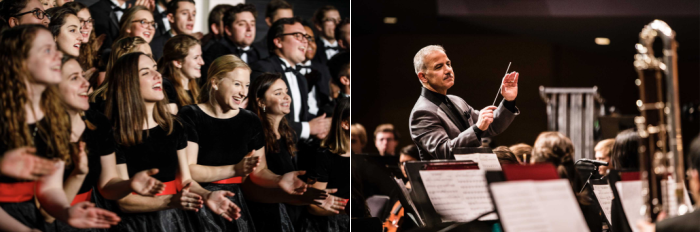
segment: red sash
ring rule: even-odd
[[[90,201],[90,200],[92,193],[92,189],[87,192],[81,194],[77,194],[74,198],[74,199],[71,204],[71,206],[72,206],[78,203],[85,201]]]
[[[226,179],[221,180],[212,182],[210,183],[223,184],[241,184],[242,182],[242,177],[238,176],[239,177],[233,177]]]
[[[27,201],[33,199],[34,195],[34,190],[36,182],[34,180],[29,182],[4,183],[0,183],[0,202],[22,202]]]

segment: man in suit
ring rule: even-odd
[[[167,15],[167,4],[171,1],[169,0],[157,0],[156,8],[153,11],[154,20],[155,20],[158,25],[156,29],[156,37],[164,34],[170,30],[170,23],[168,20]]]
[[[480,111],[475,110],[461,98],[453,95],[447,95],[447,90],[453,86],[455,78],[451,62],[442,47],[437,45],[430,45],[420,50],[414,58],[414,65],[415,71],[423,87],[421,94],[412,111],[409,120],[411,137],[418,148],[422,160],[439,159],[454,159],[453,148],[460,147],[479,147],[481,143],[481,137],[488,137],[496,135],[504,131],[520,112],[514,105],[517,94],[518,73],[507,74],[503,81],[501,90],[504,100],[499,107],[489,106]]]
[[[377,127],[374,132],[374,138],[375,146],[378,151],[380,156],[396,156],[396,148],[398,145],[400,137],[399,136],[398,131],[396,131],[393,124],[387,124],[382,124]]]
[[[171,27],[171,29],[164,34],[156,37],[150,42],[151,49],[156,62],[162,57],[165,43],[171,38],[179,34],[193,34],[193,32],[196,14],[196,9],[194,0],[171,0],[167,6],[167,17]]]
[[[341,51],[350,51],[350,19],[346,17],[337,24],[339,25],[336,26],[334,34],[338,42],[338,47],[339,47]]]
[[[296,69],[297,65],[305,60],[305,52],[308,46],[308,36],[299,18],[282,18],[273,23],[268,32],[268,47],[272,48],[268,57],[252,64],[251,83],[257,77],[265,72],[281,74],[289,89],[290,94],[292,98],[291,112],[286,116],[289,123],[301,140],[305,140],[312,136],[319,139],[323,139],[327,135],[330,128],[330,118],[325,118],[325,114],[315,118],[312,118],[308,111],[308,89],[306,78]]]
[[[656,224],[644,221],[637,222],[636,225],[641,232],[683,232],[700,231],[700,210],[698,210],[697,205],[700,200],[700,175],[698,171],[700,167],[700,137],[696,137],[690,145],[690,151],[687,155],[686,161],[689,165],[688,174],[688,189],[696,205],[695,210],[692,212],[684,215],[666,219],[664,218],[666,213],[662,213],[664,216],[659,215]]]
[[[328,5],[323,7],[315,12],[313,22],[316,28],[320,32],[316,43],[318,48],[315,60],[316,59],[323,64],[325,64],[336,54],[340,51],[335,35],[335,29],[341,18],[338,10],[333,6]]]
[[[249,64],[259,61],[261,54],[256,48],[251,46],[254,40],[256,32],[255,23],[255,19],[257,16],[257,11],[254,5],[249,3],[245,4],[241,3],[224,12],[223,17],[224,33],[222,39],[203,50],[203,57],[205,64],[202,69],[202,77],[199,79],[201,84],[206,83],[207,79],[206,73],[211,63],[217,58],[224,55],[233,54],[239,57],[245,62]]]
[[[98,36],[105,34],[106,36],[101,48],[102,54],[105,55],[111,50],[111,46],[114,41],[119,35],[120,28],[119,27],[119,21],[126,10],[128,5],[133,5],[133,1],[121,0],[100,0],[88,8],[94,21],[94,25],[95,35]]]
[[[227,4],[219,4],[214,7],[209,13],[208,20],[209,29],[209,33],[201,39],[202,47],[202,51],[206,50],[212,45],[220,40],[224,37],[224,29],[223,16],[226,11],[234,7],[234,6]]]
[[[273,0],[268,3],[266,8],[265,17],[265,22],[267,25],[269,27],[280,18],[294,18],[293,10],[293,6],[289,3],[283,0]],[[253,43],[253,47],[260,51],[261,55],[262,55],[261,60],[267,57],[269,53],[267,43],[267,34],[257,41]]]
[[[316,52],[316,45],[313,40],[314,34],[310,26],[304,25],[305,30],[312,40],[309,41],[305,56],[306,58],[304,62],[298,66],[301,73],[305,76],[308,83],[309,93],[308,101],[309,109],[309,113],[312,115],[322,115],[323,113],[327,113],[327,115],[332,115],[332,109],[328,113],[321,108],[331,103],[329,83],[331,79],[331,74],[328,67],[315,60],[314,59]]]

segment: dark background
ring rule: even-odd
[[[634,80],[638,78],[633,63],[639,33],[644,26],[656,19],[664,20],[677,33],[678,49],[678,68],[681,105],[695,104],[695,114],[684,114],[682,121],[684,140],[688,141],[697,135],[700,128],[696,107],[700,100],[700,1],[654,1],[624,0],[619,1],[533,0],[526,1],[504,0],[471,1],[451,0],[434,0],[410,2],[395,0],[378,2],[366,0],[352,0],[355,11],[353,22],[352,91],[352,122],[364,125],[368,134],[368,143],[363,152],[376,153],[373,134],[375,127],[382,123],[393,123],[401,134],[398,148],[411,144],[408,117],[420,93],[421,86],[413,68],[413,57],[422,47],[432,44],[442,45],[452,61],[456,79],[455,85],[447,92],[464,98],[473,108],[480,109],[492,103],[509,62],[513,62],[510,71],[520,72],[519,92],[517,103],[521,113],[504,133],[493,138],[493,145],[511,145],[522,142],[532,145],[539,133],[547,129],[545,104],[539,95],[539,86],[552,87],[590,87],[597,86],[608,107],[613,106],[623,115],[637,115],[638,111],[634,104],[639,97]],[[607,37],[612,41],[607,47],[594,44],[594,37]],[[384,17],[397,17],[397,24],[383,24]]]
[[[339,11],[341,18],[350,17],[350,0],[285,0],[292,5],[295,16],[299,17],[306,21],[312,25],[312,18],[317,9],[319,9],[324,6],[329,5],[335,6]],[[265,12],[267,5],[271,0],[247,0],[246,3],[254,4],[258,12],[258,16],[256,19],[256,36],[255,41],[257,41],[267,34],[269,28],[265,22]],[[314,30],[317,30],[313,27]]]

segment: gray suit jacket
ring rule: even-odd
[[[437,98],[434,92],[423,88],[422,93],[412,110],[409,121],[412,140],[417,146],[420,156],[422,160],[439,159],[455,159],[451,149],[459,147],[479,147],[481,143],[474,131],[473,126],[478,120],[479,115],[479,111],[474,109],[465,102],[462,98],[452,95],[446,95],[463,114],[454,116],[441,99]],[[483,132],[482,137],[490,137],[503,132],[520,112],[516,107],[513,113],[505,107],[502,101],[499,106],[494,112],[494,120],[487,130]],[[468,123],[468,128],[463,128],[457,117],[463,117],[461,118]]]

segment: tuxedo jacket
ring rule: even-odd
[[[302,127],[302,122],[307,122],[312,118],[308,112],[308,94],[309,92],[305,78],[296,78],[301,97],[301,102],[297,101],[297,99],[293,99],[290,108],[290,113],[285,116],[289,124],[294,130],[299,137],[301,135]],[[250,65],[252,70],[251,77],[251,83],[259,76],[264,73],[277,73],[281,75],[283,80],[290,90],[289,94],[291,97],[291,88],[287,79],[283,68],[282,67],[282,62],[279,57],[275,55],[276,56],[269,56]],[[300,122],[294,122],[295,108],[295,104],[301,104],[301,111],[299,115]]]
[[[258,51],[260,55],[259,59],[264,59],[270,56],[269,51],[267,45],[267,36],[263,36],[261,39],[255,42],[250,46],[254,47]]]
[[[119,35],[119,23],[115,14],[112,9],[112,4],[110,0],[100,0],[88,7],[88,8],[94,21],[94,28],[96,36],[99,36],[106,33],[106,37],[100,50],[103,51],[106,49],[110,49],[113,42]],[[133,4],[133,1],[127,1],[127,5],[129,4]]]
[[[161,12],[159,12],[157,6],[152,13],[153,13],[154,21],[157,23],[158,27],[154,36],[154,38],[158,36],[163,35],[167,33],[167,31],[164,24],[164,16],[167,15],[167,11]]]
[[[422,88],[422,93],[413,108],[409,120],[410,132],[412,140],[417,146],[420,156],[422,160],[439,159],[454,159],[453,148],[464,147],[479,147],[481,143],[472,126],[478,121],[479,111],[468,105],[462,98],[452,95],[447,95],[457,109],[462,114],[456,115],[453,114],[442,100],[437,98],[432,91]],[[507,109],[502,102],[494,112],[494,120],[487,129],[480,135],[483,137],[488,137],[496,135],[504,131],[519,113],[519,109],[515,108],[515,113]],[[462,127],[458,117],[468,124],[466,129]]]
[[[224,55],[232,54],[238,56],[239,50],[237,46],[227,38],[223,38],[219,40],[211,39],[208,43],[203,46],[203,53],[202,57],[205,63],[201,70],[202,73],[200,78],[199,83],[202,86],[208,81],[207,74],[209,68],[212,62],[216,59]],[[247,64],[251,64],[257,62],[260,58],[260,52],[254,47],[250,45],[250,52],[247,56],[248,61]]]
[[[173,37],[171,33],[170,32],[166,32],[166,33],[155,37],[150,43],[150,46],[153,54],[153,58],[157,61],[163,56],[163,51],[165,44],[169,39]]]

